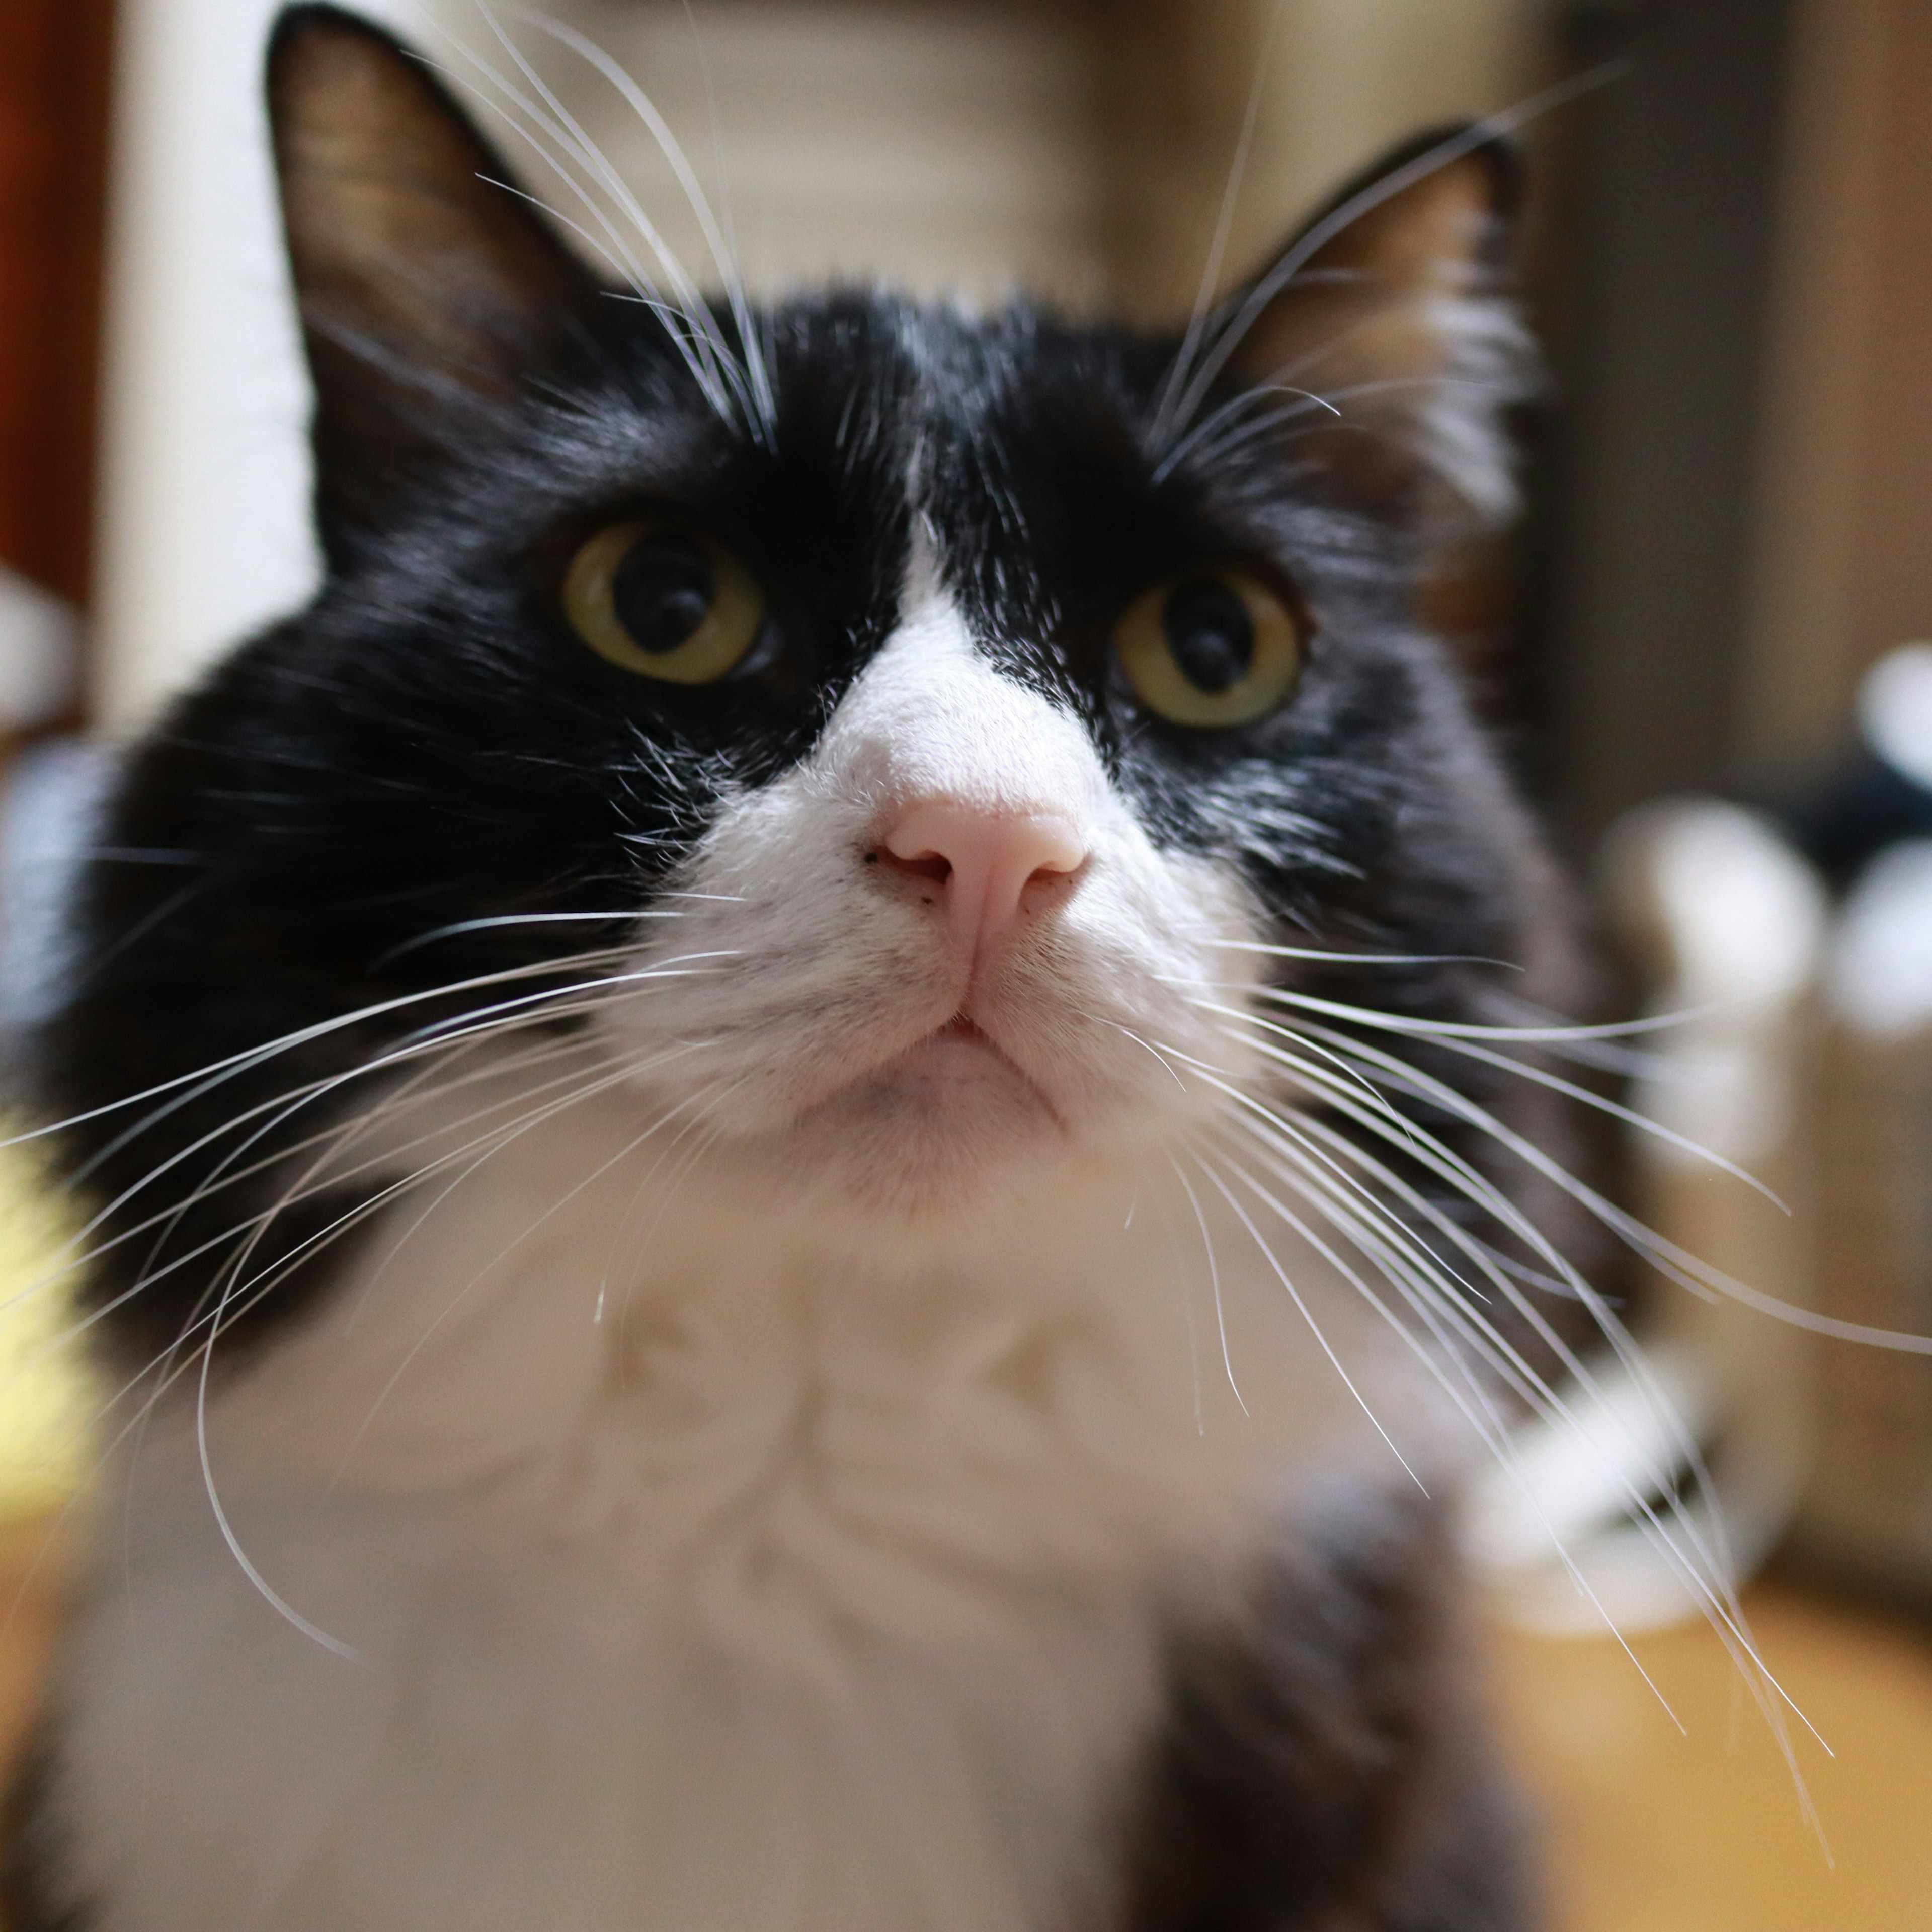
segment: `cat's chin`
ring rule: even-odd
[[[870,1204],[917,1213],[965,1204],[981,1194],[990,1178],[1013,1162],[1066,1143],[1066,1128],[1045,1094],[1017,1064],[971,1023],[956,1019],[804,1109],[779,1136],[785,1166],[819,1185],[828,1180]]]

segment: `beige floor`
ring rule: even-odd
[[[1562,1932],[1932,1932],[1932,1631],[1847,1611],[1797,1594],[1760,1589],[1749,1606],[1760,1654],[1833,1754],[1793,1724],[1796,1762],[1819,1817],[1816,1829],[1801,1816],[1792,1771],[1714,1639],[1701,1628],[1663,1633],[1633,1644],[1637,1658],[1685,1728],[1682,1733],[1628,1658],[1612,1642],[1504,1640],[1502,1676],[1523,1763],[1547,1820],[1553,1892]]]
[[[1831,1851],[1801,1816],[1791,1772],[1715,1640],[1701,1628],[1668,1633],[1636,1642],[1637,1658],[1688,1732],[1682,1734],[1628,1657],[1612,1642],[1502,1639],[1498,1664],[1520,1760],[1546,1817],[1556,1932],[1932,1932],[1932,1635],[1780,1592],[1760,1592],[1750,1607],[1754,1629],[1766,1660],[1837,1755],[1806,1738],[1797,1754]],[[52,1630],[58,1565],[33,1566],[45,1536],[28,1526],[0,1534],[0,1754],[10,1754],[32,1707],[40,1663]]]

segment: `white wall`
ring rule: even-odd
[[[315,575],[301,429],[308,403],[276,231],[261,87],[262,51],[277,0],[127,0],[118,13],[110,203],[98,570],[95,590],[98,716],[112,731],[133,727],[222,645],[299,602]]]

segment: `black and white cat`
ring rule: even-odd
[[[1532,1275],[1555,1272],[1512,1137],[1552,1142],[1482,1030],[1554,989],[1564,953],[1544,860],[1412,599],[1451,506],[1508,507],[1502,409],[1522,388],[1524,340],[1500,290],[1517,186],[1510,153],[1479,128],[1435,134],[1389,158],[1184,339],[1078,326],[1027,305],[983,317],[849,290],[772,308],[657,298],[608,228],[623,299],[577,266],[425,69],[350,14],[301,5],[277,29],[269,86],[287,228],[312,368],[325,584],[311,608],[240,649],[131,754],[81,898],[70,994],[39,1056],[60,1160],[96,1210],[88,1294],[125,1396],[90,1588],[74,1622],[10,1864],[15,1932],[1020,1932],[1502,1931],[1532,1918],[1508,1802],[1485,1746],[1444,1498],[1558,1345]]]

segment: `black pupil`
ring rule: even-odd
[[[1165,634],[1175,662],[1189,682],[1205,693],[1218,695],[1239,682],[1251,668],[1254,644],[1253,624],[1244,602],[1233,590],[1214,579],[1197,579],[1180,584],[1168,596],[1162,614]]]
[[[632,640],[644,652],[656,654],[669,652],[686,642],[702,624],[716,600],[716,584],[712,570],[701,550],[690,539],[674,534],[646,536],[629,549],[613,575],[612,592],[614,614]]]

